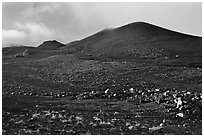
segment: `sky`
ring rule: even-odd
[[[69,42],[82,39],[106,28],[115,28],[132,22],[143,21],[173,30],[193,35],[200,36],[202,35],[202,2],[184,2],[158,3],[156,2],[152,3],[148,2],[142,3],[137,2],[129,3],[92,3],[61,3],[63,2],[56,3],[52,2],[48,3],[35,3],[29,2],[25,3],[19,2],[4,2],[2,5],[2,46],[8,46],[12,44],[18,44],[28,46],[37,46],[47,40],[56,40],[63,43],[69,43]]]

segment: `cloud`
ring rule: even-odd
[[[48,3],[36,2],[30,2],[28,3],[3,3],[2,10],[3,25],[2,28],[8,31],[14,35],[17,32],[12,32],[12,30],[18,31],[22,33],[18,36],[21,36],[22,40],[19,38],[15,38],[15,42],[24,44],[36,46],[46,40],[55,39],[61,42],[65,43],[84,38],[101,30],[105,28],[114,28],[131,22],[140,21],[145,21],[161,26],[171,29],[180,31],[185,32],[200,33],[202,22],[201,14],[202,4],[188,3],[184,3],[180,4],[176,3],[84,3],[52,2]],[[6,39],[9,42],[13,41],[10,39]],[[5,35],[3,40],[5,41]],[[26,35],[21,35],[24,33]]]
[[[13,30],[4,30],[3,28],[2,33],[3,37],[8,38],[21,38],[25,36],[26,35],[23,31]]]
[[[2,31],[3,35],[2,40],[4,45],[13,43],[22,44],[26,44],[36,46],[45,40],[47,40],[52,39],[55,34],[54,30],[48,28],[42,23],[37,24],[37,23],[32,22],[28,22],[24,23],[16,22],[15,25],[15,29],[5,30]]]
[[[42,23],[38,24],[33,22],[27,23],[22,23],[16,22],[15,24],[18,29],[23,30],[29,34],[27,35],[33,36],[37,35],[40,36],[42,35],[47,36],[51,36],[53,33],[53,31],[48,28]]]
[[[24,31],[27,35],[28,38],[31,43],[36,43],[36,41],[43,41],[47,39],[51,39],[55,34],[54,30],[51,29],[47,27],[42,23],[37,24],[39,23],[30,22],[22,23],[16,22],[18,23],[15,23],[17,29]]]
[[[94,4],[76,3],[32,3],[26,6],[30,8],[22,7],[23,11],[19,11],[22,8],[18,7],[18,12],[21,14],[17,14],[18,17],[12,25],[12,29],[20,30],[25,32],[27,36],[28,35],[26,44],[30,44],[32,45],[43,41],[42,38],[49,39],[53,39],[52,38],[64,43],[83,38],[105,28],[106,24],[100,18],[97,14],[97,10],[93,8]],[[15,13],[12,14],[15,15]]]
[[[18,44],[19,41],[23,39],[25,39],[26,35],[25,32],[17,30],[4,30],[3,28],[2,33],[2,41],[3,45],[6,45],[12,43]]]
[[[20,3],[12,3],[10,4],[4,3],[4,8],[3,12],[5,16],[4,15],[3,32],[3,38],[2,36],[3,45],[7,45],[12,43],[16,44],[16,43],[25,45],[29,45],[36,46],[46,40],[55,39],[60,37],[60,34],[57,34],[55,30],[51,28],[55,28],[55,26],[51,26],[42,20],[44,18],[49,14],[51,15],[55,13],[57,11],[55,10],[60,10],[59,4],[57,3],[36,3],[22,4],[22,8]],[[13,15],[11,17],[15,17],[14,20],[13,20],[9,18],[11,16],[9,15]],[[55,21],[52,16],[52,20],[48,20],[48,21],[53,22]],[[8,7],[9,11],[5,8]],[[15,4],[17,7],[19,8],[15,8]],[[11,10],[14,9],[13,11]]]
[[[21,13],[20,17],[21,16],[19,20],[22,22],[27,21],[37,22],[41,21],[41,20],[44,16],[48,14],[52,14],[56,12],[61,9],[62,10],[61,4],[59,3],[34,3],[29,7],[31,8],[26,9],[25,12],[21,12]]]

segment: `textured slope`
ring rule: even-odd
[[[202,39],[199,37],[197,37],[176,32],[162,28],[157,26],[142,22],[135,22],[137,23],[132,23],[115,29],[111,29],[103,30],[93,35],[79,41],[73,42],[63,49],[71,50],[76,52],[81,51],[86,52],[92,54],[96,53],[97,55],[114,56],[125,56],[128,52],[128,55],[132,54],[136,55],[136,54],[140,55],[143,52],[148,52],[148,50],[157,50],[151,52],[156,52],[159,50],[163,50],[170,55],[175,55],[179,54],[182,56],[188,56],[190,52],[191,56],[200,56],[201,58],[202,52],[201,53],[202,45]]]

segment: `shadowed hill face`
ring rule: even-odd
[[[83,39],[78,41],[74,41],[66,45],[65,45],[54,40],[52,41],[46,41],[37,47],[30,49],[25,47],[17,48],[11,47],[7,49],[3,49],[3,55],[14,55],[22,52],[28,49],[27,53],[27,57],[42,57],[49,56],[57,54],[76,54],[80,56],[84,57],[88,59],[125,59],[129,60],[130,59],[152,59],[161,58],[161,57],[166,59],[171,58],[178,58],[182,60],[183,63],[183,59],[187,60],[191,60],[201,64],[202,62],[202,38],[200,37],[193,36],[180,33],[166,29],[157,26],[142,22],[136,22],[129,24],[125,25],[118,28],[110,29],[105,29],[95,34]]]
[[[192,36],[176,32],[162,28],[157,26],[142,22],[133,23],[117,28],[113,29],[109,29],[103,30],[93,35],[79,41],[73,43],[67,44],[69,45],[63,49],[67,48],[77,52],[81,51],[89,53],[93,53],[98,55],[113,56],[125,56],[126,53],[131,54],[139,54],[148,50],[156,49],[157,50],[163,50],[171,55],[181,54],[184,56],[190,55],[192,56],[196,55],[201,57],[202,53],[201,51],[202,47],[202,39],[199,37]]]
[[[48,50],[54,50],[65,46],[67,46],[55,40],[51,41],[46,41],[42,43],[42,44],[37,47],[38,48]]]

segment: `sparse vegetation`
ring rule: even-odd
[[[99,43],[98,47],[106,48],[100,43],[102,39],[106,39],[106,35],[109,31],[120,32],[116,36],[125,31],[123,27],[119,29],[100,32],[93,36],[56,50],[49,50],[37,48],[29,48],[24,58],[16,58],[15,55],[21,53],[27,49],[27,47],[15,48],[3,49],[2,72],[2,134],[6,135],[21,134],[57,134],[66,134],[70,135],[75,134],[93,135],[103,134],[123,134],[127,135],[134,134],[184,134],[202,134],[202,67],[201,54],[194,51],[201,51],[199,46],[193,50],[191,56],[186,55],[191,52],[190,46],[193,42],[190,43],[186,49],[174,47],[169,43],[173,38],[173,43],[182,42],[179,38],[193,39],[192,37],[175,33],[164,31],[164,32],[157,28],[154,32],[158,35],[158,39],[145,43],[145,37],[151,37],[155,35],[141,35],[141,39],[139,48],[133,48],[134,41],[130,41],[127,47],[122,46],[127,38],[120,41],[116,49],[113,48],[107,53],[102,50],[92,50],[90,42]],[[165,34],[160,42],[160,31]],[[168,43],[165,48],[160,48],[164,43]],[[167,41],[167,35],[172,35],[171,39]],[[112,42],[104,43],[108,45],[115,41],[115,37]],[[148,25],[148,31],[154,29]],[[142,50],[141,45],[147,45]],[[134,29],[134,25],[129,28]],[[198,37],[193,40],[197,41]],[[140,33],[144,30],[140,29]],[[153,46],[149,44],[153,42]],[[80,47],[83,46],[86,50]],[[123,48],[126,49],[121,52]],[[121,51],[117,50],[121,48]]]

